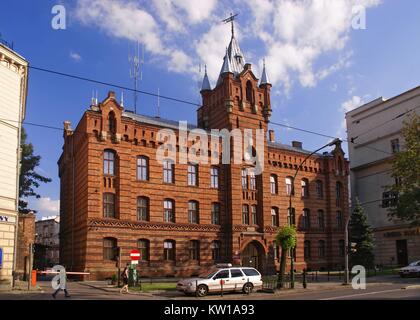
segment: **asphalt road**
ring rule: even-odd
[[[401,300],[420,300],[420,278],[416,278],[402,279],[397,276],[387,276],[385,277],[368,278],[367,288],[364,290],[356,290],[349,286],[345,286],[337,285],[333,288],[326,286],[317,288],[315,283],[308,285],[313,288],[305,290],[301,289],[293,291],[282,292],[273,294],[261,293],[252,293],[251,295],[237,294],[225,294],[223,298],[218,295],[212,295],[201,299],[206,300],[369,300],[373,299],[378,300],[390,299]],[[63,292],[58,293],[56,300],[146,300],[188,299],[195,300],[198,298],[192,297],[186,297],[180,293],[172,292],[171,294],[153,295],[149,294],[137,295],[120,294],[117,292],[111,292],[90,286],[85,283],[69,282],[68,287],[71,297],[66,299]],[[3,293],[0,292],[0,300],[54,300],[52,296],[53,289],[51,287],[49,282],[39,282],[44,292],[23,293],[25,292]]]

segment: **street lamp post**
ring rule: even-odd
[[[306,157],[299,165],[296,170],[292,180],[292,190],[290,191],[289,198],[289,214],[290,218],[294,212],[292,212],[292,196],[294,193],[294,187],[295,179],[302,165],[313,155],[323,149],[327,147],[330,147],[335,145],[339,145],[341,144],[341,140],[337,138],[334,139],[334,140],[323,146],[314,151],[307,156]],[[293,290],[294,286],[294,248],[292,248],[290,253],[291,263],[291,268],[290,272],[291,276],[290,282],[291,280],[291,287]],[[289,222],[291,226],[294,221],[290,221],[292,220],[291,218]]]
[[[348,227],[349,229],[349,224],[351,216],[351,212],[346,219],[345,230],[345,268],[344,281],[344,285],[348,285],[349,283],[349,232]]]

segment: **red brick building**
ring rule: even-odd
[[[341,267],[344,263],[344,226],[348,211],[348,164],[339,145],[330,153],[312,155],[301,167],[295,181],[291,180],[300,163],[310,152],[303,150],[301,143],[295,142],[290,146],[274,142],[274,131],[267,132],[271,114],[270,89],[265,67],[260,80],[254,75],[250,64],[246,63],[233,34],[216,87],[212,90],[206,73],[201,91],[203,102],[197,113],[197,126],[210,134],[210,129],[263,129],[265,134],[263,172],[258,175],[245,175],[246,164],[200,164],[159,163],[155,155],[163,140],[159,130],[166,128],[176,131],[176,148],[177,154],[185,141],[177,133],[178,123],[174,121],[139,115],[124,110],[112,92],[99,104],[94,103],[84,114],[74,131],[66,121],[62,154],[58,162],[61,188],[60,260],[68,269],[91,272],[98,279],[115,273],[115,248],[120,246],[123,262],[129,261],[129,250],[139,249],[143,255],[140,264],[141,275],[152,276],[172,275],[179,276],[198,274],[218,262],[232,262],[255,266],[265,273],[273,272],[280,256],[274,242],[278,227],[291,222],[296,224],[299,232],[296,253],[296,269],[311,268],[316,269]],[[289,192],[293,192],[292,199],[292,210],[288,210],[289,204]],[[188,148],[192,148],[193,141],[187,141]]]

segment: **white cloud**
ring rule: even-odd
[[[337,131],[337,135],[340,137],[344,137],[346,130],[346,126],[345,113],[346,113],[364,104],[365,103],[365,99],[369,97],[369,95],[366,95],[363,97],[355,95],[350,98],[350,99],[346,101],[341,104],[340,112],[342,119],[340,127]]]
[[[259,43],[253,52],[255,63],[265,57],[271,82],[287,94],[296,80],[304,87],[315,87],[317,82],[350,65],[351,61],[352,51],[345,48],[352,29],[352,18],[356,15],[351,9],[358,4],[368,8],[377,6],[381,0],[262,0],[251,2],[243,0],[234,0],[231,4],[215,0],[200,1],[192,0],[155,0],[145,3],[132,0],[77,0],[76,11],[77,19],[88,26],[94,26],[112,36],[142,43],[153,58],[170,71],[196,73],[198,63],[207,63],[210,78],[215,82],[222,64],[224,53],[230,37],[230,27],[221,23],[228,10],[242,12],[240,20],[243,25],[237,26],[236,33],[238,38],[241,30],[245,31],[243,37],[254,42]],[[337,62],[328,64],[321,67],[316,67],[319,58],[330,52],[343,52]]]
[[[38,199],[31,199],[30,202],[30,208],[31,208],[37,211],[37,213],[38,217],[45,216],[58,215],[60,210],[60,200],[54,200],[49,197],[42,197]]]
[[[76,62],[80,62],[82,59],[81,55],[75,52],[71,51],[69,55],[72,60]]]

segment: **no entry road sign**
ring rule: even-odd
[[[140,252],[137,250],[134,250],[130,251],[130,257],[132,261],[136,261],[140,260]]]

